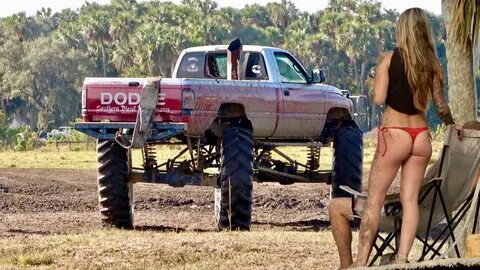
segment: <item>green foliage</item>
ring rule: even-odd
[[[76,130],[72,130],[69,137],[71,141],[86,141],[88,137],[86,134]]]
[[[237,36],[245,43],[280,47],[290,50],[309,68],[322,68],[326,71],[328,83],[356,94],[365,92],[364,83],[368,69],[374,65],[379,54],[394,47],[394,31],[398,12],[385,10],[379,1],[331,0],[327,8],[316,12],[300,12],[292,0],[287,0],[269,3],[264,6],[258,4],[248,5],[242,9],[228,8],[218,8],[217,2],[210,0],[183,0],[180,4],[164,1],[112,0],[110,4],[104,5],[86,2],[77,12],[69,9],[54,13],[49,9],[40,9],[34,17],[21,13],[0,19],[0,108],[9,123],[16,121],[29,124],[33,130],[43,131],[65,125],[80,115],[80,92],[83,79],[87,76],[169,76],[180,52],[187,47],[212,44],[225,44]],[[440,17],[430,14],[436,42],[441,50],[443,31],[443,21]],[[0,128],[0,140],[5,141],[5,131]],[[438,51],[443,64],[445,55]]]
[[[431,133],[431,135],[434,140],[443,142],[445,137],[445,132],[448,126],[442,123],[438,125],[437,124],[435,131],[434,129]]]
[[[5,114],[0,111],[0,148],[9,146],[13,146],[16,151],[25,151],[33,149],[33,140],[31,128],[27,125],[21,126],[17,128],[9,128],[7,124],[7,119]]]
[[[442,124],[442,122],[437,113],[434,105],[432,101],[431,101],[426,113],[427,117],[428,126],[437,128],[438,126]]]
[[[26,125],[21,127],[16,130],[17,132],[15,135],[15,141],[14,150],[17,151],[25,151],[32,150],[33,148],[33,143],[32,132],[29,126]]]
[[[7,134],[8,129],[6,115],[2,112],[0,110],[0,148],[4,146],[6,144]]]

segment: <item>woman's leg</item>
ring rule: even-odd
[[[417,136],[413,146],[412,155],[403,163],[401,174],[401,184],[400,197],[403,211],[401,231],[400,241],[400,245],[398,249],[398,259],[406,259],[412,246],[417,230],[419,218],[419,212],[418,201],[420,188],[422,183],[427,165],[431,155],[432,149],[428,132],[423,132]]]
[[[379,225],[381,211],[387,191],[403,161],[409,156],[412,148],[410,135],[406,131],[390,129],[383,134],[379,134],[379,143],[370,171],[367,197],[359,233],[358,255],[354,266],[363,266],[367,264],[373,244]],[[385,153],[385,142],[387,146],[387,150]]]

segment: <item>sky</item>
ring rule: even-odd
[[[7,0],[3,0],[2,7],[0,10],[0,17],[5,17],[19,12],[24,11],[29,15],[33,15],[43,7],[51,8],[53,12],[61,11],[63,9],[68,8],[75,9],[80,7],[84,4],[85,0]],[[391,9],[395,9],[400,12],[412,7],[419,7],[427,10],[435,14],[440,15],[441,13],[441,0],[380,0],[385,8]],[[329,1],[330,0],[292,0],[299,9],[303,11],[315,12],[326,7]],[[244,0],[240,1],[224,0],[215,0],[219,5],[221,7],[232,6],[230,7],[242,8],[244,5],[257,3],[263,5],[269,2],[280,2],[273,0]],[[108,4],[111,0],[91,0],[88,2],[97,2],[101,4]],[[180,0],[172,0],[172,2],[180,3]]]

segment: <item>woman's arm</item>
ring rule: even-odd
[[[376,69],[375,84],[373,92],[370,93],[370,96],[374,103],[378,105],[381,105],[385,103],[387,97],[389,78],[388,72],[391,59],[393,52],[387,52],[381,56],[378,62]]]
[[[448,104],[445,99],[444,91],[437,79],[434,79],[433,82],[434,82],[434,86],[432,89],[432,98],[437,112],[439,116],[443,123],[448,124],[446,125],[454,124],[454,121]]]
[[[434,79],[433,82],[432,97],[436,110],[439,116],[443,123],[447,125],[452,125],[456,129],[458,138],[461,140],[463,136],[463,127],[460,125],[455,123],[449,106],[445,99],[445,95],[443,89],[437,79]]]

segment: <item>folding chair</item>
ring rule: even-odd
[[[464,138],[461,142],[456,138],[455,129],[449,128],[446,132],[445,142],[441,153],[439,170],[436,178],[426,181],[421,187],[419,199],[419,223],[416,237],[423,245],[419,261],[424,261],[429,254],[429,260],[441,255],[440,250],[449,239],[455,244],[455,229],[466,214],[471,204],[480,165],[480,131],[470,130],[464,130]],[[402,218],[402,211],[399,193],[387,195],[383,208],[379,231],[374,244],[375,253],[368,266],[370,266],[389,249],[393,252],[397,252],[399,241]],[[440,229],[440,233],[433,233],[433,228],[445,219],[445,227]],[[344,186],[343,189],[361,198],[365,198],[365,194],[356,192]],[[475,219],[473,231],[475,231],[478,218],[479,203],[477,200]],[[459,248],[455,245],[455,255],[460,258]],[[379,233],[386,233],[385,237]]]

